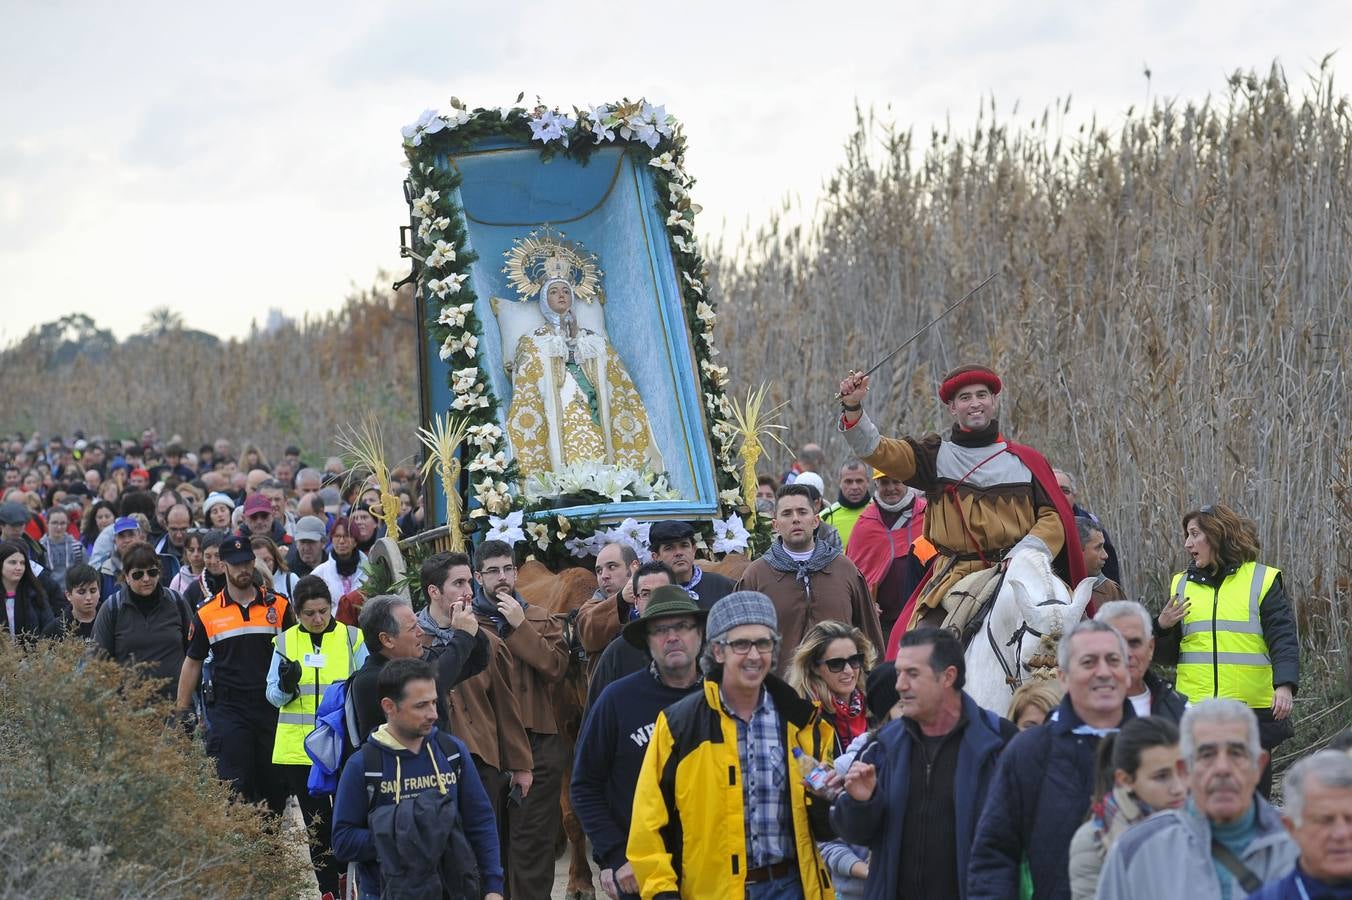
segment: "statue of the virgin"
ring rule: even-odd
[[[580,297],[589,303],[599,292],[600,273],[593,257],[581,255],[577,249],[548,235],[521,242],[510,254],[507,270],[516,289],[527,297],[533,290],[542,324],[519,337],[512,362],[513,391],[507,419],[508,434],[522,477],[588,462],[661,472],[662,465],[640,397],[625,366],[604,335],[579,325],[575,307]]]

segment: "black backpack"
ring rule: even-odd
[[[464,829],[457,803],[445,802],[445,809],[450,821],[448,845],[442,853],[439,869],[441,888],[440,896],[446,900],[478,900],[482,897],[481,882],[476,857]],[[382,751],[368,739],[361,747],[364,773],[367,787],[368,805],[373,801],[383,774]],[[440,749],[450,772],[455,774],[458,787],[465,761],[449,734],[437,730],[435,737],[436,746]],[[435,896],[430,885],[408,885],[392,887],[387,878],[382,887],[382,897]],[[386,871],[384,860],[380,860],[382,872]],[[381,841],[376,841],[378,858]]]

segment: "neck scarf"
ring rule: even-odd
[[[832,702],[834,709],[834,725],[842,746],[847,747],[857,737],[867,731],[867,719],[864,709],[864,696],[861,690],[856,688],[845,702],[832,695]]]
[[[837,502],[841,507],[849,509],[860,509],[867,505],[872,498],[866,493],[864,498],[858,502],[852,502],[846,499],[842,491],[838,493],[838,498]]]
[[[360,557],[358,552],[355,549],[347,558],[341,557],[334,553],[333,558],[338,574],[344,577],[350,577],[355,574],[358,566]]]
[[[822,570],[841,554],[839,549],[819,540],[814,543],[812,554],[808,559],[800,563],[792,558],[784,547],[781,540],[775,540],[768,551],[763,557],[772,568],[779,572],[794,573],[797,579],[802,585],[809,601],[811,597],[810,575]]]
[[[982,447],[991,445],[1001,440],[998,421],[993,419],[985,428],[967,431],[956,424],[952,427],[951,437],[954,443],[966,447]]]
[[[918,495],[912,492],[908,492],[901,500],[894,504],[889,504],[882,500],[881,497],[875,495],[874,500],[875,503],[881,511],[894,514],[902,511],[913,505],[915,499]]]
[[[487,596],[477,581],[474,586],[473,609],[478,613],[490,619],[500,637],[505,637],[511,629],[506,620],[498,610],[496,602]],[[523,609],[528,605],[518,594],[513,593],[514,597]]]

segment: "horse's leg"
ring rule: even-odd
[[[563,811],[563,829],[568,841],[570,855],[568,876],[565,896],[571,900],[592,900],[595,896],[591,867],[587,855],[585,834],[576,815],[571,806],[568,790],[571,779],[571,772],[565,774],[563,793],[561,799]]]

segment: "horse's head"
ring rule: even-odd
[[[1073,594],[1053,572],[1046,556],[1035,551],[1023,551],[1011,557],[1000,599],[1004,601],[1002,624],[1015,636],[1020,628],[1025,629],[1024,640],[1014,640],[1019,649],[1019,663],[1024,675],[1036,674],[1046,678],[1054,672],[1056,665],[1056,645],[1063,633],[1081,619],[1092,590],[1092,581],[1086,579]]]

